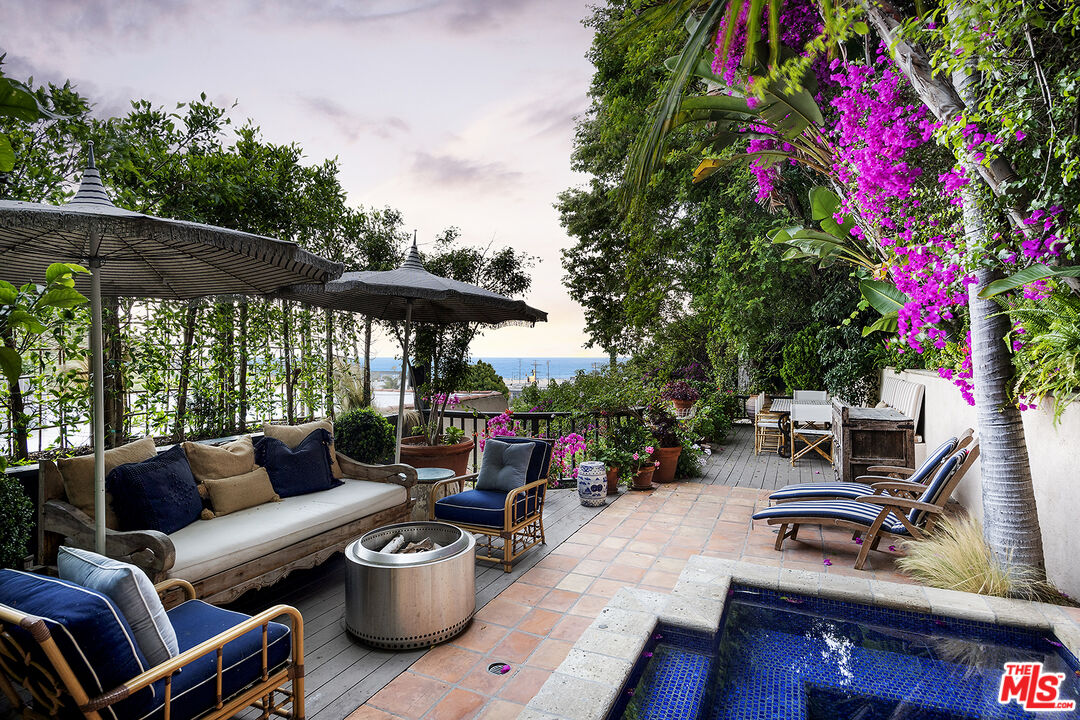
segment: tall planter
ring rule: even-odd
[[[682,450],[681,446],[663,447],[655,449],[654,457],[660,464],[656,469],[652,480],[657,483],[669,483],[674,481],[678,460]]]
[[[456,477],[468,473],[468,464],[469,458],[475,444],[473,440],[468,440],[452,445],[425,445],[425,435],[402,437],[401,444],[401,462],[416,468],[445,468],[454,471]]]

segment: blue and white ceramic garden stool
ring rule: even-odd
[[[606,476],[606,468],[604,463],[597,461],[587,461],[579,465],[577,479],[579,497],[582,505],[588,507],[600,507],[606,504],[607,491]]]

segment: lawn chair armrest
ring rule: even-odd
[[[169,535],[153,530],[144,530],[124,532],[106,529],[106,556],[135,564],[153,580],[162,579],[175,562],[175,549]],[[74,506],[62,500],[53,499],[45,502],[42,514],[42,526],[44,531],[62,535],[67,543],[79,548],[90,550],[95,548],[95,522],[86,514]]]
[[[201,657],[214,652],[254,629],[259,628],[280,617],[286,616],[291,620],[292,664],[302,668],[304,663],[303,636],[303,619],[299,610],[289,605],[276,605],[250,618],[182,653],[149,669],[120,686],[91,699],[84,710],[100,710],[111,705],[156,682],[174,674],[185,666]]]
[[[933,513],[942,513],[944,509],[940,506],[931,504],[912,499],[899,497],[888,495],[866,495],[855,498],[857,502],[878,505],[882,507],[890,507],[896,509],[915,509]]]
[[[404,464],[376,465],[359,462],[337,451],[336,458],[345,477],[361,480],[398,484],[409,490],[417,483],[417,470],[411,466]]]
[[[464,492],[464,486],[466,481],[474,481],[479,473],[472,473],[439,481],[431,485],[428,497],[428,520],[435,520],[434,510],[436,503],[439,498],[438,489],[451,484],[458,484],[457,492]]]
[[[869,466],[866,472],[874,474],[897,474],[907,476],[914,474],[916,468],[912,468],[899,466],[883,465]],[[870,475],[866,476],[861,476],[856,480],[861,482],[863,477],[872,477]]]
[[[871,483],[871,487],[876,491],[880,490],[886,492],[896,491],[916,493],[920,494],[925,491],[927,486],[921,483],[909,482],[901,480],[884,480]]]
[[[514,526],[513,517],[514,502],[515,504],[518,495],[525,495],[530,491],[537,488],[543,488],[548,482],[546,478],[543,478],[514,489],[507,493],[504,507],[504,527],[508,528]],[[531,517],[542,512],[545,493],[541,492],[537,507],[534,513],[530,513],[526,512],[526,517]],[[526,498],[526,507],[528,502]]]

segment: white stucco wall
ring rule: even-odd
[[[1058,425],[1053,425],[1053,401],[1046,400],[1038,409],[1022,412],[1049,577],[1061,590],[1074,597],[1080,597],[1080,404],[1071,405],[1064,412]],[[925,456],[925,447],[932,448],[968,427],[975,428],[975,413],[952,383],[926,371],[902,371],[898,377],[925,386],[923,446],[917,448],[916,459],[920,462]],[[959,486],[954,496],[977,517],[982,518],[980,467],[976,464]]]

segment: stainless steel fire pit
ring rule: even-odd
[[[461,632],[475,613],[475,540],[472,535],[446,523],[418,521],[389,525],[369,532],[346,547],[346,626],[349,632],[367,644],[386,649],[413,649],[431,646],[449,639]],[[409,543],[429,538],[442,547],[429,551],[410,554],[391,554],[378,551],[399,534]]]

